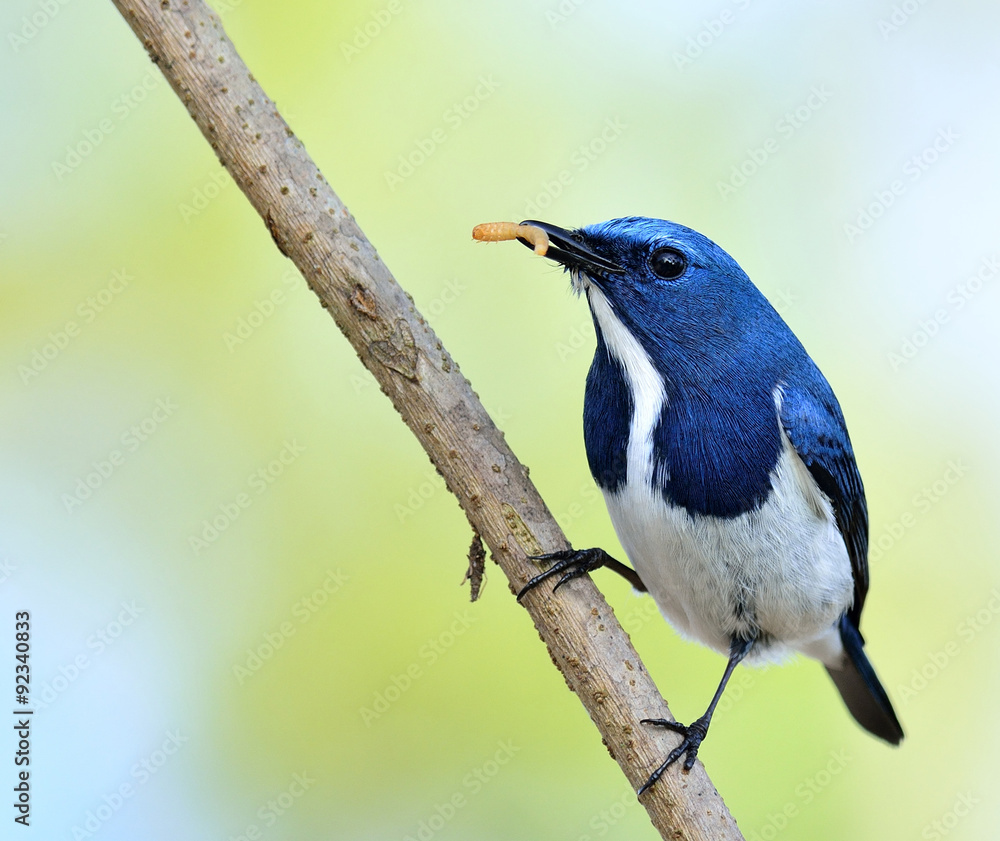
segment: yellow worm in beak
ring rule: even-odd
[[[496,242],[520,239],[526,240],[532,244],[534,252],[540,256],[545,256],[549,245],[549,239],[547,233],[540,228],[529,225],[520,225],[510,222],[492,222],[477,225],[473,230],[472,235],[474,240],[485,242]]]

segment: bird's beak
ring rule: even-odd
[[[551,224],[534,220],[526,220],[520,225],[530,225],[541,229],[547,234],[550,242],[545,256],[560,263],[570,270],[577,270],[592,274],[622,273],[624,269],[586,247],[576,235],[572,232]],[[518,236],[518,241],[530,248],[534,248],[534,243]]]

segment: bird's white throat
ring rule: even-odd
[[[622,366],[633,401],[633,412],[630,424],[627,454],[627,481],[645,487],[652,487],[654,466],[653,449],[653,434],[666,403],[665,383],[662,376],[657,372],[645,350],[617,316],[605,295],[593,284],[587,284],[588,301],[610,353]]]

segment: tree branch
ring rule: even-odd
[[[458,367],[387,268],[227,39],[218,17],[200,0],[113,0],[227,169],[264,221],[279,250],[292,259],[435,464],[515,589],[538,571],[525,555],[561,549],[569,545],[549,511]],[[555,597],[543,587],[525,599],[525,605],[553,659],[599,729],[604,742],[634,788],[643,783],[676,741],[676,736],[638,724],[639,719],[669,717],[669,711],[614,614],[588,578],[562,588]],[[642,799],[652,822],[665,839],[738,839],[742,836],[700,762],[688,775],[672,768]]]

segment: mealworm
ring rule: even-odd
[[[541,256],[545,255],[549,245],[548,234],[540,228],[530,225],[520,225],[510,222],[493,222],[477,225],[473,230],[472,235],[474,240],[486,242],[495,242],[513,240],[519,238],[525,239],[533,245],[534,252]]]

